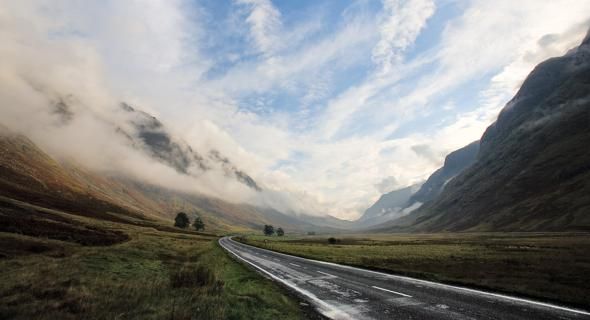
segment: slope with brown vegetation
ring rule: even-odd
[[[128,216],[140,219],[146,219],[146,215],[139,211],[118,204],[101,193],[94,190],[89,185],[84,185],[70,174],[63,166],[41,150],[32,142],[24,136],[8,132],[2,132],[0,142],[0,195],[44,207],[57,209],[81,215],[96,217],[108,220],[120,220],[117,216],[110,213],[124,213]]]
[[[0,195],[5,197],[48,208],[56,209],[79,215],[127,223],[131,219],[138,223],[142,221],[171,220],[178,211],[186,211],[189,215],[197,214],[205,220],[207,230],[218,232],[254,231],[259,230],[266,224],[280,225],[287,230],[315,230],[319,228],[294,217],[289,216],[275,210],[269,210],[245,204],[236,204],[219,199],[172,190],[149,184],[111,172],[97,172],[87,169],[71,160],[56,160],[44,152],[25,136],[2,129],[0,135]]]

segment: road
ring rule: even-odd
[[[315,306],[320,313],[331,319],[521,319],[590,319],[590,312],[498,294],[394,275],[283,254],[243,244],[225,236],[218,241],[222,247],[243,262],[270,278],[284,285]]]

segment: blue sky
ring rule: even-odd
[[[590,1],[562,0],[549,1],[403,0],[310,1],[232,0],[113,1],[40,1],[6,2],[8,9],[21,24],[30,23],[40,42],[82,58],[76,59],[109,96],[130,102],[156,115],[197,148],[214,148],[220,150],[272,192],[265,201],[284,204],[295,211],[336,216],[351,219],[359,215],[382,193],[422,182],[441,164],[446,154],[479,138],[533,67],[548,57],[560,55],[581,41],[589,25]]]

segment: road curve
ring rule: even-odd
[[[319,312],[331,319],[590,319],[590,312],[503,295],[378,272],[331,263],[302,258],[262,249],[237,242],[229,237],[219,239],[220,245],[238,259],[270,278],[293,290],[316,307]]]

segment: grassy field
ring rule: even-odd
[[[329,244],[328,236],[282,237],[245,236],[241,238],[243,242],[260,247],[304,257],[385,271],[435,281],[488,289],[581,307],[590,310],[590,235],[586,233],[479,233],[477,234],[437,234],[401,235],[397,234],[375,235],[334,236],[336,244]]]
[[[301,319],[310,315],[300,308],[298,302],[273,283],[231,259],[219,246],[215,236],[158,230],[150,227],[102,221],[52,212],[27,212],[7,205],[0,209],[0,319]],[[13,213],[18,211],[21,215],[20,221]]]

